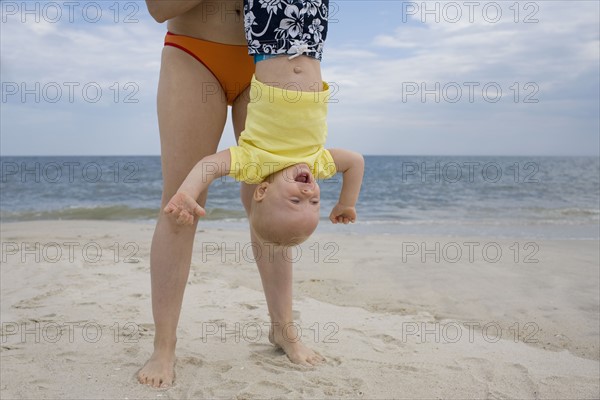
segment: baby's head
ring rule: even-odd
[[[320,189],[309,168],[306,164],[297,164],[272,174],[255,189],[253,196],[249,218],[251,227],[255,233],[262,241],[273,243],[280,246],[290,246],[302,243],[313,233],[319,223],[320,197]]]

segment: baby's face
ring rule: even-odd
[[[254,222],[261,225],[258,230],[268,231],[285,242],[287,236],[297,239],[300,243],[312,234],[319,222],[320,200],[320,189],[307,165],[299,164],[287,168],[274,174],[269,181],[261,183],[255,191],[253,201]]]
[[[319,214],[320,204],[320,189],[309,168],[306,164],[298,164],[287,168],[275,174],[266,192],[265,201],[271,205],[285,210],[290,213]]]

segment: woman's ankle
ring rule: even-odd
[[[174,353],[175,351],[176,346],[177,338],[165,338],[155,337],[154,342],[154,351],[156,352],[167,353]]]

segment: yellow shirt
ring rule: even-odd
[[[253,77],[251,87],[245,128],[240,137],[237,146],[230,148],[231,160],[231,167],[229,175],[237,180],[252,184],[260,183],[269,175],[293,165],[307,163],[316,179],[327,179],[336,173],[334,161],[329,151],[323,148],[327,137],[327,102],[330,96],[328,83],[323,82],[323,92],[306,92],[294,90],[293,84],[284,89],[266,85]]]

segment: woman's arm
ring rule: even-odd
[[[195,7],[203,1],[201,0],[146,0],[146,4],[149,12],[151,15],[157,22],[162,23],[168,20],[184,13]]]

